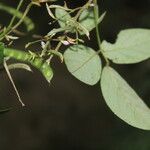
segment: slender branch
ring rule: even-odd
[[[0,41],[4,39],[6,35],[7,35],[13,31],[19,26],[20,26],[24,19],[27,15],[31,8],[33,4],[34,3],[30,3],[27,7],[21,19],[12,27],[7,28],[4,32],[5,33],[1,34]]]
[[[17,12],[12,18],[9,25],[8,24],[7,31],[8,29],[9,31],[12,26],[16,18],[16,16]],[[16,12],[20,10],[18,9],[20,9],[22,5],[24,0],[21,0],[18,5],[16,11]]]
[[[98,24],[99,11],[98,8],[99,8],[97,2],[97,0],[93,0],[94,2],[94,14],[96,29],[96,35],[99,49],[100,50],[96,53],[101,53],[106,63],[106,66],[109,66],[109,61],[105,56],[103,53],[103,51],[101,49],[101,41],[99,29]]]
[[[24,19],[27,15],[33,5],[33,3],[30,3],[27,7],[22,17],[16,25],[12,27],[11,31],[9,32],[11,32],[17,28],[19,25],[20,27],[20,25],[23,21]]]
[[[26,106],[25,105],[22,101],[18,91],[14,82],[8,68],[6,61],[4,59],[4,67],[9,78],[12,84],[18,98],[18,99],[22,106]]]
[[[98,18],[99,14],[97,1],[98,0],[94,0],[94,14],[96,29],[96,35],[99,48],[100,50],[101,46],[101,42],[99,29],[98,24]]]
[[[12,18],[7,28],[6,27],[6,31],[5,29],[2,34],[1,33],[0,37],[4,37],[7,33],[10,29],[11,30],[13,24],[16,18],[17,10],[18,12],[21,7],[23,3],[23,0],[21,0],[18,5],[16,9],[16,13]],[[2,38],[1,39],[2,41]]]

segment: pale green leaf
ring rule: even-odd
[[[90,31],[94,29],[96,25],[95,23],[94,10],[90,8],[89,9],[85,9],[81,14],[79,18],[79,23],[90,32]],[[98,24],[103,20],[106,13],[105,11],[99,18],[97,22],[98,22]],[[83,32],[80,34],[85,34]]]
[[[55,15],[58,20],[59,24],[62,28],[65,27],[66,27],[67,21],[69,21],[71,18],[70,14],[64,9],[60,8],[56,8],[55,11]]]
[[[81,45],[75,45],[70,47],[65,51],[64,55],[64,59],[67,67],[70,73],[78,79],[83,82],[87,84],[92,85],[96,84],[100,79],[101,71],[101,62],[100,58],[96,52],[91,48]]]
[[[140,62],[149,58],[150,58],[150,30],[146,29],[128,29],[121,31],[118,36],[117,40],[115,44],[107,43],[109,42],[103,41],[103,42],[101,46],[104,55],[115,63],[119,64],[123,64],[136,63]]]
[[[110,67],[105,67],[102,72],[101,83],[102,93],[107,104],[110,108],[116,115],[127,123],[133,126],[141,129],[150,130],[150,110],[146,105],[144,102],[136,93],[128,84],[115,70]]]

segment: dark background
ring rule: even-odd
[[[56,60],[53,65],[55,73],[51,86],[49,86],[40,73],[34,68],[34,73],[30,73],[20,70],[13,71],[12,74],[19,90],[26,107],[22,108],[17,100],[15,93],[5,73],[0,73],[0,108],[12,107],[12,109],[9,113],[0,115],[0,150],[61,150],[65,149],[74,150],[150,150],[150,132],[137,129],[130,126],[115,116],[106,105],[100,91],[99,84],[92,87],[86,85],[82,83],[69,74],[64,65],[60,64],[58,60]],[[105,10],[107,11],[107,15],[100,27],[102,39],[106,39],[111,42],[115,41],[116,35],[121,29],[142,27],[143,28],[150,28],[150,0],[101,0],[100,2],[101,13]],[[139,94],[150,107],[150,61],[148,60],[142,63],[131,65],[124,65],[114,66],[119,72]],[[32,18],[36,25],[35,33],[44,35],[47,32],[51,30],[48,24],[51,20],[43,6],[41,9],[36,7],[31,10],[30,17]],[[15,43],[15,47],[22,49],[24,49],[24,44],[32,39],[29,34],[26,38],[23,37]],[[85,2],[83,1],[66,0],[71,7],[79,6]],[[8,23],[9,17],[0,12],[0,23]],[[97,48],[94,38],[94,31],[92,34],[93,40],[87,43],[90,47]],[[12,6],[16,6],[18,2],[10,0],[6,3]],[[2,1],[6,4],[5,0]],[[58,1],[61,3],[64,1]]]

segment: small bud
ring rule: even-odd
[[[65,41],[60,41],[65,45],[69,45],[70,43],[68,41],[64,40]]]
[[[42,40],[41,45],[42,49],[46,48],[45,47],[45,44]]]

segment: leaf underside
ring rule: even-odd
[[[124,64],[137,63],[145,60],[149,58],[150,58],[150,30],[146,29],[128,29],[121,31],[118,36],[116,43],[112,44],[106,41],[103,41],[101,47],[102,48],[104,56],[111,60],[115,63],[120,64]]]
[[[101,85],[102,93],[107,104],[112,111],[120,118],[132,126],[142,129],[146,130],[150,130],[150,110],[146,105],[144,102],[136,93],[128,84],[115,70],[110,67],[105,67],[102,72],[101,83]]]
[[[81,45],[75,45],[70,47],[65,51],[64,55],[64,59],[67,67],[70,73],[78,79],[83,82],[87,84],[92,85],[96,84],[100,79],[101,71],[101,62],[100,58],[96,52],[91,48]]]

